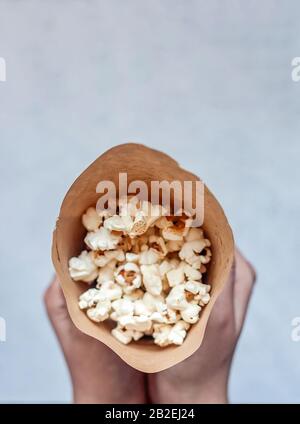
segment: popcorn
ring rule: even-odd
[[[125,259],[126,257],[126,262],[135,262],[135,263],[139,262],[140,255],[138,254],[133,253],[129,252],[127,254],[126,252]]]
[[[175,268],[174,264],[171,261],[165,260],[159,265],[160,274],[162,278],[163,277],[170,271]]]
[[[157,220],[156,219],[155,226],[158,228],[162,230],[166,229],[167,228],[172,227],[172,225],[173,225],[171,221],[166,218],[168,217],[163,216],[162,217]]]
[[[120,240],[118,244],[118,248],[119,248],[125,252],[131,251],[134,247],[134,242],[135,240],[130,238],[129,236],[123,235],[122,235]],[[135,253],[139,253],[137,252],[132,252]]]
[[[119,317],[117,317],[118,325],[122,328],[126,327],[129,323],[130,324],[134,323],[134,319],[133,315],[122,315]]]
[[[124,291],[125,293],[129,293],[137,288],[139,288],[141,284],[141,273],[139,268],[137,264],[130,262],[129,262],[124,265],[119,266],[116,271],[114,275],[117,283],[124,287]]]
[[[181,316],[184,321],[188,323],[193,324],[197,322],[199,318],[199,314],[201,310],[201,308],[199,305],[195,304],[189,304],[185,309],[181,311]]]
[[[122,294],[122,288],[117,284],[116,284],[112,281],[106,281],[100,286],[99,291],[99,295],[98,293],[99,300],[108,300],[112,301],[121,298]]]
[[[118,215],[114,215],[114,216],[107,218],[104,222],[104,227],[110,231],[112,231],[123,232],[128,233],[132,227],[133,223],[131,217],[127,216],[122,217]]]
[[[153,334],[154,342],[155,343],[162,347],[170,345],[170,344],[181,345],[186,337],[186,333],[189,328],[189,324],[183,321],[179,321],[173,326],[167,324],[163,325],[158,324],[154,324],[154,330]]]
[[[166,323],[167,320],[166,319],[164,315],[159,312],[153,312],[150,316],[150,320],[155,322],[162,323]]]
[[[113,329],[111,333],[117,340],[126,345],[130,343],[132,341],[133,337],[133,332],[119,327],[117,327]]]
[[[144,333],[142,332],[137,331],[127,330],[119,326],[118,326],[112,330],[112,334],[117,340],[126,345],[127,344],[131,342],[132,340],[137,341],[144,336]]]
[[[133,316],[129,318],[131,319],[124,324],[125,328],[129,330],[134,330],[139,332],[143,332],[151,329],[152,323],[151,319],[149,317],[141,315],[142,316]],[[119,322],[122,326],[121,322],[121,318]]]
[[[200,305],[203,306],[209,303],[210,299],[210,295],[207,293],[204,295],[200,296]]]
[[[160,347],[164,347],[169,345],[169,336],[171,329],[171,325],[165,324],[154,324],[154,330],[153,335],[154,343],[160,346]]]
[[[104,301],[102,301],[98,302],[95,308],[91,308],[87,310],[87,315],[92,321],[97,322],[101,322],[105,320],[109,317],[109,312],[111,308],[111,302],[108,300]]]
[[[80,295],[79,300],[79,305],[80,309],[85,309],[91,307],[96,304],[99,299],[99,290],[94,288],[91,288]]]
[[[115,311],[111,314],[115,314],[112,316],[119,317],[126,315],[133,315],[134,309],[134,303],[128,299],[119,299],[114,301],[113,301],[111,305],[114,310]]]
[[[202,229],[193,227],[191,227],[188,232],[186,236],[185,237],[185,241],[189,242],[190,241],[200,240],[204,238],[204,234]]]
[[[93,232],[88,232],[84,240],[87,246],[92,250],[112,250],[116,249],[117,245],[121,239],[121,235],[115,234],[109,231],[107,228],[102,227],[98,230]]]
[[[98,275],[98,268],[93,260],[93,256],[91,252],[83,251],[78,257],[74,257],[69,260],[69,271],[71,278],[75,281],[81,281],[85,282],[90,283],[96,279]]]
[[[177,252],[182,249],[183,244],[183,240],[169,240],[166,245],[167,251],[170,252]]]
[[[128,293],[124,293],[123,296],[124,299],[127,299],[134,302],[135,301],[143,298],[144,292],[142,289],[136,289]]]
[[[120,262],[124,261],[125,257],[124,252],[120,249],[116,250],[102,251],[93,252],[93,259],[95,264],[99,267],[103,267],[109,263],[111,261],[115,259],[116,260]]]
[[[180,259],[184,260],[189,264],[196,268],[200,268],[202,261],[201,256],[197,255],[198,252],[198,254],[204,250],[208,245],[208,241],[205,239],[201,239],[203,240],[196,240],[185,242],[180,251],[179,254]],[[207,260],[207,262],[202,262],[204,263],[208,263],[210,259],[210,257],[203,256],[203,260]]]
[[[148,249],[145,249],[149,247],[147,245],[148,239],[148,235],[147,237],[146,233],[136,238],[129,238],[131,245],[131,252],[135,254],[140,255],[141,252]]]
[[[188,282],[184,284],[184,286],[185,290],[195,295],[198,293],[199,293],[200,287],[200,283],[196,281],[189,280]]]
[[[133,223],[128,234],[131,237],[135,237],[141,235],[146,232],[147,228],[147,220],[143,213],[141,212],[137,212]]]
[[[212,254],[210,249],[206,248],[202,251],[200,256],[201,264],[206,264],[210,262]],[[210,243],[207,239],[207,246],[210,246]]]
[[[143,337],[145,333],[137,331],[135,331],[131,332],[133,333],[133,340],[136,341],[137,341]]]
[[[179,284],[184,282],[185,276],[184,272],[185,268],[185,264],[183,262],[176,268],[171,270],[166,274],[170,287],[173,287]]]
[[[188,217],[182,216],[177,216],[167,217],[168,220],[172,220],[172,225],[167,227],[162,230],[162,235],[165,240],[175,241],[179,241],[183,240],[183,237],[187,234],[189,230],[189,226],[192,220],[186,218]]]
[[[121,288],[112,282],[108,282],[99,289],[93,288],[88,290],[80,295],[79,301],[79,305],[80,309],[87,309],[87,315],[93,320],[99,322],[108,318],[109,312],[111,308],[111,302],[112,300],[120,298],[122,294]],[[92,307],[96,305],[96,308]]]
[[[148,292],[146,292],[143,297],[143,302],[149,311],[154,312],[166,313],[167,311],[167,305],[165,304],[165,300],[163,296],[159,295],[158,296],[154,296]]]
[[[154,330],[153,334],[154,342],[160,346],[163,347],[167,346],[171,344],[181,345],[186,337],[186,333],[189,328],[189,324],[188,324],[183,321],[180,321],[173,326],[167,324],[163,325],[157,324],[154,325]]]
[[[168,338],[170,343],[172,344],[181,345],[186,337],[187,331],[189,329],[190,325],[183,321],[180,321],[174,325],[169,334],[169,336]]]
[[[182,261],[181,261],[177,258],[173,256],[174,257],[171,257],[170,261],[169,261],[171,265],[173,268],[174,269],[179,266]]]
[[[142,251],[139,255],[139,264],[142,265],[151,265],[156,263],[159,261],[160,257],[158,252],[152,248],[148,249],[147,247],[147,249]]]
[[[174,310],[170,308],[167,308],[167,311],[164,317],[164,322],[169,324],[173,324],[180,320],[180,314],[179,312]]]
[[[154,205],[149,202],[142,202],[142,211],[145,215],[147,218],[147,226],[148,228],[153,225],[156,221],[167,213],[167,211],[163,206],[159,205]]]
[[[127,199],[121,200],[119,207],[120,210],[119,215],[116,215],[104,221],[104,226],[110,230],[123,231],[131,237],[135,237],[141,235],[147,231],[147,230],[166,210],[159,205],[153,205],[146,201],[139,201],[137,197],[133,197],[126,202]]]
[[[199,305],[203,307],[204,306],[210,301],[210,294],[209,294],[211,287],[210,285],[201,283],[202,282],[194,281],[188,281],[185,285],[185,290],[188,292],[192,294],[192,297],[191,295],[193,301],[199,303]],[[188,293],[186,297],[189,297]]]
[[[82,217],[82,222],[87,231],[95,231],[99,228],[102,223],[102,217],[98,215],[98,214],[95,208],[93,207],[89,207],[86,212]]]
[[[99,272],[97,280],[97,285],[95,286],[99,287],[104,283],[108,281],[114,281],[114,272],[117,261],[116,260],[112,260],[105,266],[100,269]]]
[[[160,205],[154,205],[147,201],[141,201],[143,202],[138,202],[137,205],[140,206],[139,210],[136,212],[135,217],[135,222],[142,221],[142,220],[145,222],[146,226],[145,228],[146,230],[154,224],[159,218],[165,214],[166,214],[166,209]]]
[[[196,269],[190,265],[185,263],[184,268],[184,273],[188,280],[199,280],[202,278],[202,274],[201,274],[200,270]]]
[[[168,250],[164,241],[162,237],[159,237],[154,235],[150,235],[148,243],[151,249],[158,254],[160,259],[164,258],[167,255],[168,251]]]
[[[119,199],[119,215],[123,217],[124,216],[129,216],[134,217],[137,211],[140,206],[140,201],[138,197],[136,196],[126,196]]]
[[[146,316],[150,316],[151,314],[151,310],[149,310],[149,309],[145,303],[142,299],[139,299],[134,302],[134,314],[137,315],[142,316],[140,315]]]
[[[202,296],[210,292],[210,286],[206,284],[204,284],[198,281],[194,281],[190,280],[184,285],[185,289],[186,290],[194,294],[198,294],[198,293]]]
[[[162,283],[160,275],[159,267],[156,263],[152,265],[143,265],[141,266],[141,270],[143,277],[143,283],[147,291],[151,294],[155,296],[160,294],[162,290]]]
[[[119,341],[124,344],[140,340],[143,336],[151,336],[158,346],[178,345],[182,344],[191,325],[195,324],[199,319],[202,308],[210,301],[210,293],[211,286],[202,282],[202,274],[206,272],[207,266],[211,259],[210,241],[206,239],[202,228],[191,228],[191,217],[184,214],[180,216],[168,216],[165,208],[159,205],[154,205],[144,200],[139,200],[137,196],[120,199],[118,206],[118,215],[103,210],[99,213],[94,207],[89,208],[82,217],[82,222],[87,231],[84,241],[90,251],[85,250],[77,257],[71,258],[69,262],[70,277],[75,281],[94,282],[93,286],[80,295],[78,304],[80,309],[85,310],[89,319],[98,324],[108,319],[117,324],[110,333]]]
[[[177,310],[183,310],[187,308],[188,304],[185,293],[185,288],[184,284],[179,284],[172,288],[172,289],[166,299],[166,302],[168,306],[172,309]]]

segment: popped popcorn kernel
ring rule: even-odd
[[[211,243],[205,236],[203,229],[191,227],[192,218],[186,214],[168,216],[166,209],[159,205],[154,205],[144,200],[139,200],[137,196],[129,196],[119,200],[117,213],[112,214],[89,207],[82,217],[82,222],[87,231],[84,241],[87,249],[69,260],[69,272],[72,280],[89,283],[91,287],[79,296],[78,307],[86,313],[87,317],[98,325],[107,319],[117,324],[110,333],[121,343],[126,344],[137,341],[146,336],[151,337],[158,346],[180,345],[184,342],[190,326],[198,322],[202,309],[209,303],[211,287],[203,277],[212,258]]]
[[[84,240],[87,246],[92,250],[98,251],[99,250],[112,250],[116,249],[121,237],[121,235],[114,234],[114,233],[103,227],[100,227],[100,229],[92,232],[88,232]]]
[[[88,208],[84,215],[82,217],[82,222],[87,231],[95,231],[99,228],[102,223],[102,217],[100,216],[99,215],[94,207],[89,207],[91,208]]]
[[[98,269],[93,260],[93,256],[91,252],[83,251],[78,257],[74,257],[69,260],[69,271],[71,278],[75,281],[81,281],[85,282],[90,283],[97,277],[98,273]]]
[[[91,308],[87,310],[87,316],[93,321],[97,322],[101,322],[105,320],[109,317],[109,312],[111,308],[111,302],[108,300],[104,301],[99,301],[94,308]]]
[[[125,293],[129,293],[137,288],[139,288],[141,284],[141,272],[137,264],[136,264],[132,262],[128,262],[123,265],[120,265],[115,272],[114,275],[116,282],[122,286]]]

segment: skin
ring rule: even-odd
[[[70,318],[67,309],[64,297],[57,278],[55,278],[45,293],[44,300],[48,315],[53,327],[64,355],[70,374],[72,382],[74,403],[105,403],[109,404],[118,403],[130,404],[131,403],[146,403],[145,393],[146,379],[144,375],[125,364],[118,356],[102,343],[82,333],[75,327]]]
[[[126,364],[108,348],[100,342],[80,332],[73,324],[69,316],[64,298],[57,277],[52,281],[44,296],[45,305],[51,322],[65,357],[69,369],[72,382],[75,403],[122,403],[126,404],[135,403],[228,403],[228,379],[233,356],[244,322],[255,279],[255,273],[253,268],[240,252],[236,250],[235,261],[228,283],[216,302],[209,320],[203,343],[199,349],[191,357],[177,365],[163,372],[147,375],[135,370]]]

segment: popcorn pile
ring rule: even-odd
[[[104,211],[100,213],[91,206],[82,217],[82,222],[87,231],[85,242],[87,248],[77,257],[70,258],[69,270],[72,280],[88,283],[92,286],[79,297],[79,308],[86,311],[88,318],[97,323],[110,319],[117,323],[111,334],[122,343],[126,344],[140,339],[144,336],[152,336],[156,344],[162,347],[172,344],[182,345],[191,324],[198,322],[201,309],[210,301],[210,285],[202,283],[202,276],[206,271],[206,266],[211,259],[210,241],[204,237],[203,229],[191,227],[192,219],[186,215],[178,216],[167,216],[167,211],[162,206],[132,198],[120,200],[116,216]]]

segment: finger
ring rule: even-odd
[[[66,309],[66,305],[64,296],[58,280],[57,276],[55,276],[46,291],[44,295],[44,301],[49,317],[52,318],[58,311]]]
[[[65,301],[57,276],[54,276],[49,286],[45,292],[44,299],[45,304],[50,313],[51,313],[54,308],[59,308],[65,306]]]
[[[66,331],[71,324],[71,322],[68,311],[66,305],[65,299],[59,282],[57,276],[55,276],[46,291],[44,295],[44,301],[49,318],[59,338],[62,331]]]
[[[242,328],[245,318],[248,306],[251,296],[254,284],[256,279],[256,275],[255,271],[253,267],[237,249],[236,254],[236,276],[234,286],[234,311],[237,333],[239,334]]]

